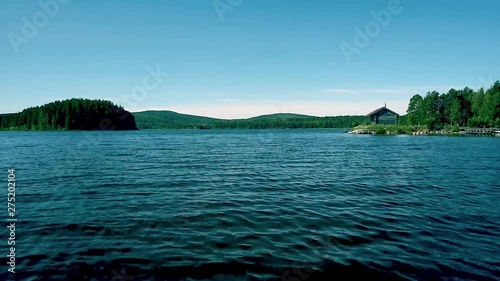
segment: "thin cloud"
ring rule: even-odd
[[[371,93],[390,94],[398,94],[407,93],[408,91],[409,90],[401,89],[382,88],[378,89],[365,89],[361,90],[362,92]]]
[[[218,98],[226,96],[226,94],[222,93],[214,92],[210,92],[208,93],[204,93],[200,95],[204,97]]]
[[[358,92],[355,90],[349,89],[333,88],[331,89],[327,89],[322,92],[334,94],[348,94]]]
[[[398,94],[402,95],[411,94],[424,94],[430,91],[437,91],[442,93],[447,92],[452,88],[457,89],[461,89],[465,86],[461,86],[435,85],[425,85],[423,86],[399,86],[380,88],[363,88],[357,89],[337,88],[327,89],[322,91],[323,93],[338,94],[357,94],[361,95],[372,94]]]
[[[223,99],[219,99],[219,101],[223,102],[236,103],[244,103],[251,102],[251,100],[236,99],[224,98]]]

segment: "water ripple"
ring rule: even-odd
[[[17,280],[108,280],[129,277],[138,280],[494,280],[500,279],[500,216],[498,172],[500,168],[500,155],[489,152],[500,151],[500,140],[493,138],[454,138],[444,137],[414,138],[405,136],[385,137],[347,135],[328,130],[271,130],[272,139],[264,139],[258,131],[244,131],[153,131],[98,133],[78,132],[21,132],[0,134],[2,164],[17,167],[19,223]],[[96,142],[78,145],[81,139],[98,138]],[[6,280],[7,274],[0,273],[0,280]]]

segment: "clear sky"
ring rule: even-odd
[[[143,0],[98,0],[46,0],[38,1],[2,0],[0,13],[0,113],[16,112],[28,107],[73,97],[110,99],[129,110],[166,109],[186,113],[226,118],[247,117],[268,113],[289,112],[322,116],[364,114],[387,103],[388,107],[403,114],[412,95],[434,90],[442,91],[469,86],[473,88],[486,87],[500,77],[500,21],[498,17],[500,1],[494,0],[456,1],[446,0],[336,0]],[[149,72],[158,72],[155,79]]]

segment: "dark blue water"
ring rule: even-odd
[[[8,167],[16,168],[17,190],[16,275],[7,274],[7,229],[2,230],[1,280],[94,280],[420,280],[498,280],[500,276],[500,137],[429,137],[349,135],[330,130],[235,130],[228,131],[52,132],[0,132],[0,163],[6,188]],[[4,204],[6,209],[8,192],[4,187]],[[4,222],[8,215],[2,210]]]

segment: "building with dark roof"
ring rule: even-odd
[[[374,124],[379,124],[392,125],[397,124],[398,120],[399,114],[392,110],[391,110],[384,105],[384,107],[379,108],[373,111],[366,115],[367,116],[371,118],[371,122]]]

